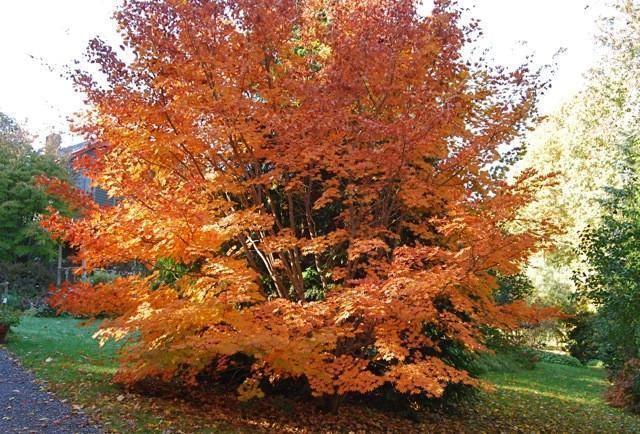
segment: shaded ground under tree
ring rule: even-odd
[[[379,412],[359,406],[346,405],[335,415],[326,414],[307,405],[276,397],[242,404],[229,395],[200,396],[189,402],[179,398],[145,397],[124,391],[109,382],[116,368],[115,353],[118,347],[109,345],[102,349],[90,337],[95,327],[78,328],[78,320],[63,318],[32,318],[26,317],[12,335],[8,347],[38,377],[48,381],[48,387],[86,412],[108,430],[115,432],[181,431],[186,432],[332,432],[355,431],[378,432],[470,432],[518,432],[631,433],[640,432],[640,418],[608,406],[601,397],[607,385],[604,369],[594,367],[576,367],[541,362],[534,370],[517,370],[485,374],[484,378],[496,385],[496,392],[483,394],[471,405],[466,406],[456,414],[428,413],[421,414],[419,423],[397,415]]]

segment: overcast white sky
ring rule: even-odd
[[[60,76],[64,66],[81,57],[90,38],[99,35],[112,40],[116,24],[110,19],[118,0],[21,0],[17,1],[2,1],[0,5],[0,38],[2,42],[0,76],[0,110],[14,117],[36,135],[36,144],[41,143],[47,134],[53,131],[63,133],[65,146],[82,139],[70,135],[66,119],[73,113],[82,109],[82,98],[74,93],[70,84]],[[560,48],[566,48],[568,52],[559,58],[559,69],[553,81],[554,86],[543,102],[543,110],[549,111],[579,89],[582,75],[596,59],[593,37],[597,29],[596,18],[604,12],[606,0],[463,0],[462,4],[473,6],[473,15],[481,19],[485,35],[484,44],[490,48],[496,61],[506,65],[519,65],[527,54],[534,54],[538,65],[551,63],[554,55]]]

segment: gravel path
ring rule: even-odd
[[[52,434],[100,433],[99,429],[94,426],[85,416],[79,414],[35,383],[33,376],[18,365],[7,353],[4,349],[0,348],[0,434],[23,433]]]

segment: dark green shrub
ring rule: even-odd
[[[565,322],[570,330],[568,334],[568,349],[570,354],[581,362],[585,364],[591,360],[598,359],[599,355],[598,348],[598,344],[596,340],[595,319],[595,314],[586,312],[574,316]]]
[[[174,285],[176,281],[191,271],[195,271],[199,268],[200,264],[196,263],[191,265],[186,265],[175,261],[169,258],[159,258],[154,266],[158,276],[153,285],[154,288],[157,288],[164,284],[169,286]]]
[[[6,262],[0,262],[0,283],[4,282],[8,282],[11,304],[24,309],[35,307],[37,308],[46,306],[46,297],[48,293],[48,288],[50,284],[55,283],[56,275],[54,267],[40,262],[10,263]]]
[[[578,367],[583,365],[581,361],[571,355],[538,350],[534,350],[533,352],[537,357],[540,362],[550,363],[555,364]]]
[[[110,271],[102,270],[95,270],[91,275],[86,278],[87,281],[93,285],[111,282],[117,278],[118,274],[114,272]]]
[[[17,325],[20,320],[20,311],[17,310],[6,305],[0,305],[0,343],[5,343],[7,335],[11,327]]]
[[[506,276],[496,274],[498,286],[493,295],[497,303],[501,305],[512,303],[519,300],[525,300],[533,294],[534,290],[533,284],[525,274],[521,273],[516,275]]]
[[[21,312],[14,308],[4,305],[0,307],[0,325],[11,326],[15,326],[20,322]]]
[[[538,360],[534,351],[520,344],[518,339],[515,339],[511,334],[495,329],[486,329],[483,332],[486,337],[485,344],[490,351],[484,353],[476,354],[471,365],[467,370],[474,375],[480,375],[489,372],[513,372],[525,369],[533,369]]]

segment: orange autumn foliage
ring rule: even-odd
[[[243,398],[262,396],[261,382],[305,378],[315,396],[370,392],[387,384],[402,393],[441,397],[449,384],[478,385],[478,381],[443,358],[443,344],[456,341],[472,352],[483,349],[482,326],[510,329],[531,315],[524,306],[497,306],[491,297],[496,285],[492,272],[510,275],[544,240],[544,226],[520,225],[518,213],[543,181],[529,172],[510,183],[491,173],[501,162],[499,148],[517,138],[534,118],[539,82],[525,67],[513,71],[465,61],[461,54],[476,34],[476,22],[463,27],[456,4],[438,0],[430,16],[420,16],[413,1],[381,0],[350,1],[306,0],[126,0],[117,15],[128,61],[99,39],[92,42],[88,53],[101,70],[97,77],[78,70],[74,80],[93,107],[82,130],[104,145],[80,165],[95,181],[120,201],[108,209],[88,206],[80,218],[68,219],[55,214],[43,224],[75,247],[87,270],[135,261],[146,265],[149,273],[94,286],[86,284],[65,285],[50,298],[56,308],[87,316],[110,314],[98,334],[99,339],[130,338],[116,379],[129,384],[148,377],[195,379],[205,368],[225,367],[232,356],[243,353],[251,360],[250,375],[239,390]],[[165,264],[181,264],[173,280],[162,279]]]

